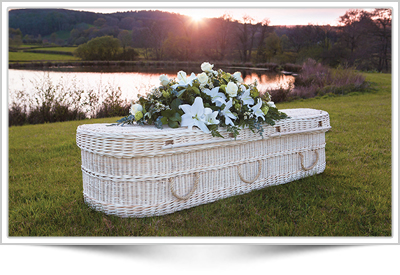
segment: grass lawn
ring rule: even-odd
[[[33,50],[48,51],[52,51],[67,52],[71,52],[71,53],[75,51],[78,48],[76,47],[42,47],[40,48],[36,48]]]
[[[53,54],[34,53],[26,52],[9,52],[9,60],[10,62],[21,61],[72,61],[80,60],[82,59],[73,56]],[[51,47],[49,50],[52,49]]]
[[[92,210],[84,204],[82,193],[82,176],[80,168],[81,156],[75,141],[77,125],[89,123],[115,122],[116,118],[101,119],[14,127],[9,127],[9,236],[16,236],[391,236],[391,74],[367,74],[367,80],[375,82],[377,90],[372,93],[310,99],[277,104],[279,109],[292,108],[312,108],[326,110],[330,115],[332,129],[326,133],[326,169],[324,173],[279,186],[270,187],[160,217],[140,218],[122,218],[106,215]]]

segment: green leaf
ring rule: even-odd
[[[176,122],[181,122],[181,115],[180,117],[179,113],[174,113],[174,115],[170,117],[169,116],[169,120]]]
[[[217,137],[224,138],[217,130],[211,130],[211,133],[213,137]]]
[[[178,122],[169,120],[168,123],[169,127],[174,128],[178,128],[179,126]]]
[[[168,123],[168,118],[166,117],[162,117],[161,120],[162,124],[164,124],[164,125]]]
[[[192,89],[196,94],[200,95],[200,91],[197,87],[193,86]]]
[[[171,108],[174,110],[179,110],[179,106],[182,105],[182,100],[178,98],[177,98],[173,100],[171,104]]]
[[[174,115],[175,111],[171,110],[165,110],[161,112],[161,114],[163,117],[167,117],[168,118]]]
[[[183,94],[186,90],[187,89],[183,89],[183,90],[177,92],[176,96],[179,98],[181,98]]]

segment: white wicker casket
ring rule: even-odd
[[[102,212],[123,217],[143,217],[163,215],[269,186],[286,183],[315,174],[322,173],[325,169],[325,132],[330,129],[329,114],[324,111],[312,109],[287,109],[282,111],[291,118],[280,120],[273,126],[264,125],[263,137],[258,133],[247,129],[241,130],[235,141],[228,132],[220,131],[225,138],[215,137],[196,129],[178,128],[174,129],[170,128],[158,129],[153,126],[139,126],[135,125],[111,126],[104,124],[92,124],[78,126],[76,139],[81,151],[82,161],[83,193],[85,202],[93,208]]]

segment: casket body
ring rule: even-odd
[[[323,172],[325,168],[325,132],[330,129],[329,115],[325,111],[310,109],[282,109],[290,118],[278,121],[274,126],[264,125],[263,136],[248,129],[242,129],[235,140],[227,131],[220,131],[225,138],[214,137],[195,128],[191,130],[182,127],[175,129],[170,128],[158,129],[153,126],[126,125],[122,126],[109,126],[105,124],[89,124],[79,126],[77,130],[77,144],[81,150],[82,161],[83,193],[85,202],[93,208],[106,213],[123,217],[143,217],[163,215],[274,185],[278,185]]]

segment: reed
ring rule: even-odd
[[[109,83],[101,86],[97,89],[90,89],[86,91],[80,88],[80,85],[75,78],[69,79],[63,79],[56,83],[51,79],[47,73],[43,76],[34,80],[34,90],[29,93],[23,90],[17,91],[13,91],[10,95],[11,100],[9,107],[9,126],[18,126],[26,124],[37,124],[57,122],[87,119],[88,118],[97,118],[121,116],[126,115],[129,111],[129,107],[130,103],[122,99],[120,88],[115,88]]]

